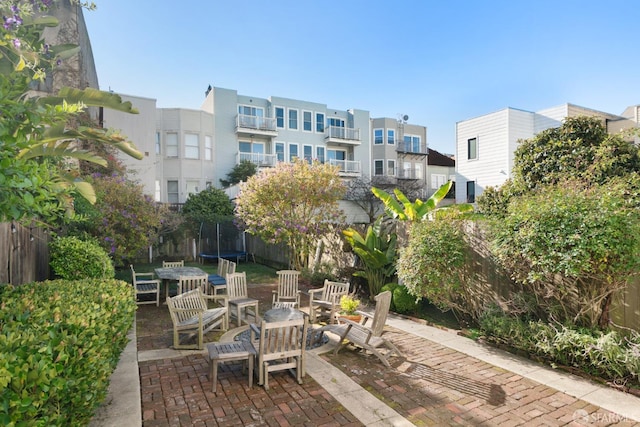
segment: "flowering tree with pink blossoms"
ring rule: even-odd
[[[300,160],[290,163],[279,163],[275,168],[267,169],[249,178],[242,186],[236,201],[235,215],[238,220],[250,234],[257,235],[267,242],[287,245],[290,252],[290,263],[294,269],[301,270],[308,267],[310,255],[319,239],[331,230],[332,225],[344,222],[344,213],[339,209],[338,202],[345,194],[346,188],[338,173],[339,168],[317,162],[310,163]]]

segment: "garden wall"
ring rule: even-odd
[[[493,300],[497,302],[502,298],[507,300],[513,290],[520,290],[519,286],[512,282],[509,278],[496,264],[492,259],[487,246],[487,241],[481,227],[475,222],[468,222],[466,231],[471,243],[472,248],[470,272],[475,278],[474,282],[478,284],[477,288],[472,291],[478,296],[478,300],[484,303]],[[629,283],[625,291],[613,302],[611,312],[613,321],[615,325],[640,331],[640,277]]]

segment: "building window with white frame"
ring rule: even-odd
[[[294,143],[290,143],[289,146],[289,162],[293,162],[296,160],[295,159],[299,158],[298,148],[298,144]]]
[[[160,132],[156,132],[155,137],[155,151],[157,155],[161,154],[161,141]]]
[[[212,160],[212,140],[211,136],[205,136],[205,160],[210,161]]]
[[[390,145],[395,145],[395,129],[387,129],[387,144]]]
[[[284,128],[285,126],[285,109],[282,107],[275,107],[275,111],[276,125],[277,128]]]
[[[379,145],[383,144],[383,129],[375,129],[373,130],[374,138],[374,143],[375,145]]]
[[[445,184],[446,184],[447,180],[447,176],[442,174],[431,174],[431,189],[438,189]]]
[[[312,112],[308,111],[303,111],[303,131],[312,132],[312,125],[313,127],[312,118]]]
[[[161,185],[160,180],[155,180],[155,187],[154,198],[155,202],[161,202]]]
[[[294,109],[289,109],[288,112],[288,128],[292,130],[297,130],[298,128],[298,110]]]
[[[185,136],[185,159],[199,159],[199,137],[197,134],[193,134],[187,133]]]
[[[390,176],[395,176],[396,174],[396,164],[395,160],[388,159],[387,162],[387,175]]]
[[[422,164],[418,163],[417,162],[414,166],[415,174],[415,179],[423,179],[423,175]]]
[[[303,145],[303,155],[304,159],[307,163],[311,164],[313,160],[313,146],[311,145]]]
[[[478,151],[477,138],[469,138],[467,142],[467,148],[468,160],[474,160],[478,158]]]
[[[179,203],[179,188],[178,181],[176,180],[168,180],[167,183],[167,202],[170,203]]]
[[[374,160],[374,175],[376,176],[380,176],[384,175],[384,160]]]
[[[324,113],[316,113],[316,132],[320,133],[324,133],[325,129],[325,117]]]
[[[199,181],[195,180],[187,180],[186,185],[186,187],[187,197],[190,195],[199,193]]]
[[[325,163],[325,147],[323,146],[317,146],[316,149],[316,157],[319,162],[323,164]]]
[[[404,151],[414,153],[420,153],[421,151],[421,138],[420,136],[412,135],[404,135]]]
[[[179,153],[178,146],[178,134],[173,132],[166,134],[165,144],[166,150],[166,157],[177,158]]]
[[[275,148],[276,160],[279,162],[284,162],[285,160],[285,144],[282,142],[276,142],[275,144]]]

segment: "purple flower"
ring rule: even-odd
[[[21,41],[17,38],[13,40],[13,44],[15,48],[19,49],[21,46]]]

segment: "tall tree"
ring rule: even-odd
[[[290,251],[290,260],[293,267],[300,270],[309,266],[309,258],[318,240],[331,229],[332,224],[344,222],[344,215],[338,206],[338,201],[344,196],[346,189],[338,174],[338,168],[316,162],[310,164],[301,160],[291,163],[279,163],[275,168],[269,169],[249,178],[241,187],[241,191],[236,200],[236,217],[244,226],[247,232],[257,235],[269,243],[285,243]]]

